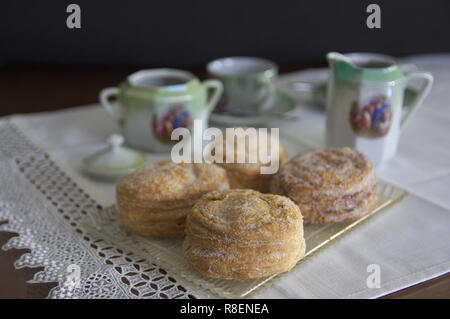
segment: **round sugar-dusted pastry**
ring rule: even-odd
[[[356,219],[371,212],[377,206],[377,182],[372,163],[366,155],[358,151],[347,148],[340,149],[330,149],[302,152],[285,164],[280,171],[271,181],[270,191],[275,194],[285,195],[292,199],[301,209],[305,222],[310,223],[332,223]]]
[[[288,159],[288,155],[285,148],[279,142],[279,141],[267,133],[266,147],[259,149],[263,146],[257,135],[239,135],[234,138],[230,138],[226,132],[223,136],[223,163],[216,163],[226,169],[231,188],[254,189],[262,192],[267,192],[269,188],[270,179]],[[267,174],[262,172],[261,167],[272,167],[276,170]],[[227,149],[232,149],[235,155],[230,157],[232,162],[227,161]],[[275,155],[275,151],[279,152],[277,157],[272,158],[272,151]],[[245,131],[249,128],[239,128]],[[267,158],[262,158],[260,152]],[[256,133],[259,131],[256,128]]]
[[[263,277],[288,271],[304,256],[305,250],[302,215],[299,208],[287,197],[270,194],[263,194],[257,191],[241,189],[231,189],[210,192],[199,199],[187,217],[186,226],[186,235],[183,246],[185,260],[188,265],[205,275],[216,278],[235,279],[243,279]]]
[[[116,194],[120,220],[124,226],[140,234],[164,237],[183,236],[186,216],[197,199],[207,192],[218,189],[225,189],[229,187],[225,170],[216,165],[203,163],[201,164],[175,163],[171,161],[163,161],[150,164],[122,178],[116,186]]]

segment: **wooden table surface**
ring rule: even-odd
[[[0,116],[18,113],[26,113],[50,111],[98,102],[98,92],[104,87],[116,85],[136,69],[56,69],[8,68],[0,71],[0,88],[2,103],[0,110]],[[43,268],[26,268],[18,270],[14,269],[13,262],[28,250],[14,250],[4,251],[0,249],[0,298],[45,298],[52,287],[56,286],[56,283],[40,284],[27,284],[28,280],[32,279],[32,275]],[[382,298],[450,298],[450,274],[446,274],[428,281],[393,293]],[[0,246],[4,244],[7,240],[17,234],[12,233],[0,232]],[[309,66],[282,68],[281,72],[296,70]],[[203,70],[192,70],[198,76],[203,79],[205,75]]]

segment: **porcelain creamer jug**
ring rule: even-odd
[[[433,78],[430,73],[413,71],[409,71],[399,65],[390,57],[378,54],[352,54],[346,55],[332,52],[327,55],[330,68],[327,89],[327,127],[326,138],[328,147],[352,147],[368,155],[372,161],[376,165],[394,156],[396,152],[401,131],[420,106],[431,89]],[[403,107],[403,100],[406,84],[413,79],[424,79],[424,84],[410,105]]]

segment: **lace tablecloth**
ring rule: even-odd
[[[50,298],[171,298],[214,297],[214,295],[203,295],[187,284],[175,273],[169,273],[159,265],[157,258],[148,258],[119,247],[87,230],[83,225],[89,216],[108,213],[108,207],[114,204],[114,184],[92,180],[81,173],[81,158],[103,147],[107,137],[119,129],[97,104],[58,112],[11,116],[0,120],[0,220],[8,220],[0,229],[20,233],[4,244],[3,249],[28,248],[32,250],[15,262],[15,268],[44,266],[44,270],[35,274],[32,283],[57,281],[59,285],[50,291]],[[377,170],[377,174],[381,179],[408,190],[411,194],[399,204],[381,214],[287,274],[275,280],[271,286],[258,292],[255,297],[281,298],[318,297],[328,298],[363,297],[376,297],[446,273],[450,268],[450,198],[447,193],[450,188],[450,109],[450,56],[427,56],[411,58],[407,61],[434,73],[435,84],[424,106],[413,119],[402,137],[398,155]],[[272,127],[280,126],[290,157],[305,147],[319,147],[323,145],[324,115],[318,109],[302,108],[297,121],[280,124],[273,122]],[[368,275],[367,267],[372,264],[380,265],[381,288],[369,288],[366,283]],[[326,76],[325,70],[312,70],[283,76],[281,82],[293,79],[317,79]],[[80,283],[75,286],[68,281],[68,267],[73,264],[80,265]],[[150,160],[160,160],[167,156],[149,155]]]

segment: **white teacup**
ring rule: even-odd
[[[259,113],[263,112],[271,103],[276,91],[275,82],[278,71],[277,65],[272,61],[256,57],[228,57],[211,61],[207,66],[207,70],[211,77],[221,80],[224,86],[224,94],[221,101],[218,106],[218,111],[236,114],[246,114],[244,115]]]

